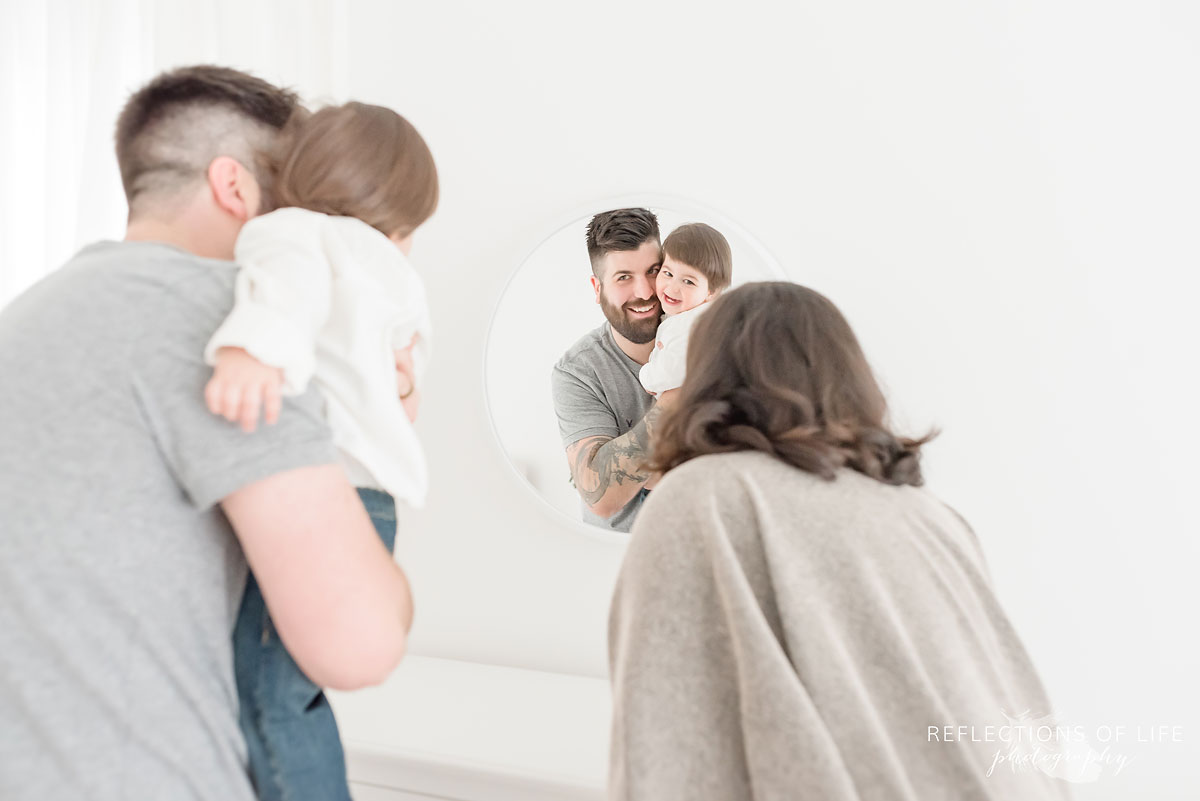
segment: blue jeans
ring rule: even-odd
[[[286,651],[273,625],[257,582],[250,574],[234,631],[235,672],[240,704],[240,725],[248,746],[250,774],[260,801],[350,801],[344,755],[333,712],[321,688],[310,682]],[[360,487],[359,494],[381,539],[391,552],[396,532],[395,506],[390,494]]]

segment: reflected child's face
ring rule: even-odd
[[[707,278],[701,272],[690,266],[674,260],[670,256],[664,255],[663,265],[656,278],[656,293],[666,314],[673,315],[693,309],[710,299],[714,293],[710,292]]]

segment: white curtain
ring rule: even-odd
[[[84,241],[122,236],[126,210],[112,150],[112,131],[116,113],[128,92],[148,76],[152,61],[151,44],[145,28],[147,18],[141,0],[113,0],[92,4],[50,0],[38,4],[3,0],[3,23],[0,27],[0,110],[3,115],[0,148],[0,306],[69,257]]]
[[[346,4],[325,0],[223,0],[199,3],[174,0],[48,0],[35,3],[0,0],[0,221],[0,307],[68,258],[81,246],[91,241],[123,237],[126,209],[112,147],[114,119],[128,95],[157,72],[188,63],[216,63],[246,69],[265,78],[297,89],[308,100],[315,103],[344,99],[347,80]]]

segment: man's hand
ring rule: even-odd
[[[233,422],[238,422],[246,433],[255,431],[261,411],[267,424],[277,423],[281,408],[281,388],[283,381],[282,369],[264,365],[242,348],[222,347],[217,351],[214,372],[205,389],[206,405],[211,412]]]
[[[419,339],[419,334],[414,334],[410,344],[403,348],[394,350],[394,363],[396,372],[397,394],[411,422],[415,422],[420,402],[420,392],[416,387],[415,371],[412,352]]]

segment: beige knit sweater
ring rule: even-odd
[[[933,738],[930,727],[974,725],[979,739],[1010,715],[1049,712],[1049,704],[1031,662],[994,595],[978,543],[962,518],[921,488],[889,486],[845,469],[830,483],[759,452],[699,457],[670,472],[649,497],[635,525],[611,609],[609,639],[614,698],[610,798],[641,801],[910,799],[916,801],[999,799],[1022,801],[1069,798],[1068,785],[1038,769],[1002,763],[987,777],[997,752],[1010,750],[1005,741],[970,742],[970,735]]]

